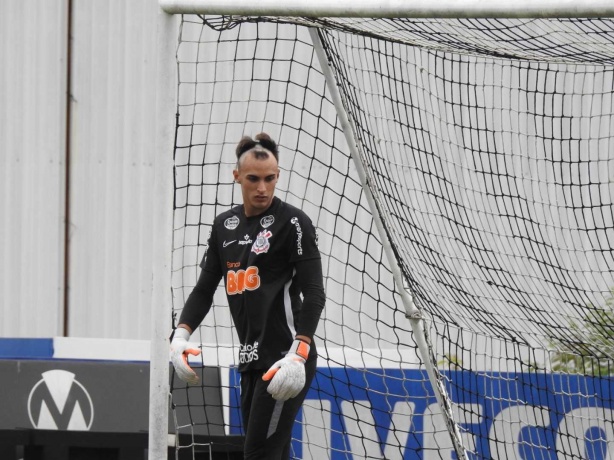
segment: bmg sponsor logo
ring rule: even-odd
[[[94,417],[94,408],[91,397],[84,386],[75,379],[75,374],[64,370],[52,370],[41,373],[42,379],[36,383],[30,392],[28,399],[28,415],[33,426],[38,429],[87,431],[91,428]]]

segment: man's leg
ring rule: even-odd
[[[249,410],[242,409],[245,418],[247,413],[246,427],[246,435],[244,453],[244,459],[249,460],[263,459],[272,460],[285,460],[289,458],[289,454],[292,430],[297,413],[302,405],[316,372],[317,360],[313,359],[305,364],[306,376],[306,385],[299,395],[286,401],[276,401],[267,391],[268,383],[259,378],[254,380],[251,401],[244,401],[250,405]]]

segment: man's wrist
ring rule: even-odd
[[[187,329],[183,327],[179,326],[173,331],[172,339],[177,339],[175,338],[182,339],[188,341],[191,335],[191,332]]]
[[[288,353],[293,353],[299,356],[305,360],[307,360],[309,355],[310,349],[310,344],[302,340],[297,337],[293,342],[291,347]]]

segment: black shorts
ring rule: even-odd
[[[317,357],[307,361],[305,365],[306,375],[306,385],[299,395],[286,401],[277,401],[267,392],[268,382],[261,380],[264,372],[260,370],[241,373],[241,408],[245,430],[244,460],[250,459],[285,460],[289,458],[292,430],[296,416],[305,398],[315,374],[317,365]]]

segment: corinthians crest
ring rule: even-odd
[[[257,236],[255,241],[252,246],[252,252],[259,254],[268,252],[270,245],[269,239],[273,234],[268,230],[262,230]]]

